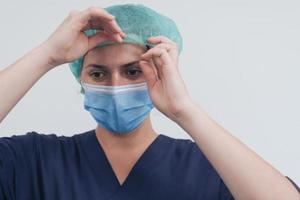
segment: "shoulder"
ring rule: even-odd
[[[165,140],[168,140],[169,145],[165,145],[169,147],[168,148],[169,155],[172,160],[173,163],[176,163],[176,167],[178,167],[178,169],[183,168],[185,169],[185,173],[189,173],[193,174],[200,173],[197,175],[203,175],[207,176],[218,177],[217,173],[209,161],[201,150],[195,142],[190,139],[178,139],[169,137],[164,135]]]
[[[34,149],[34,148],[36,141],[37,138],[39,134],[37,132],[33,131],[23,134],[8,136],[6,136],[0,137],[0,150],[1,156],[4,156],[10,154],[14,155],[21,154],[31,154]]]
[[[173,168],[180,170],[184,169],[183,175],[188,176],[193,176],[204,177],[207,179],[214,180],[218,182],[222,180],[219,175],[205,155],[195,142],[190,139],[179,139],[170,137],[164,135],[163,137],[168,140],[170,145],[165,145],[168,146],[169,157],[176,166]]]
[[[173,156],[179,159],[183,159],[186,161],[192,161],[194,162],[196,160],[202,161],[200,160],[206,159],[204,155],[200,149],[195,142],[190,139],[175,138],[169,137],[171,136],[162,135],[163,139],[168,141],[169,145],[168,146],[170,152],[172,152],[172,156]]]
[[[20,146],[27,145],[27,146],[30,145],[41,143],[47,143],[56,142],[62,140],[64,140],[68,137],[64,136],[58,136],[57,134],[51,133],[49,134],[33,131],[22,134],[15,134],[11,136],[8,136],[0,137],[0,144],[5,146],[10,145],[22,145]]]
[[[4,136],[0,137],[0,141],[1,145],[2,143],[17,142],[25,142],[36,139],[36,135],[37,136],[40,134],[34,131],[30,131],[32,132],[28,132],[24,134],[15,134],[11,136]]]
[[[85,134],[91,131],[87,131],[82,133],[78,133],[71,136],[60,135],[56,133],[44,133],[35,131],[31,131],[24,134],[15,134],[11,136],[8,136],[0,137],[0,152],[4,153],[5,151],[20,152],[27,152],[31,153],[37,149],[41,150],[45,149],[52,150],[59,147],[69,146],[75,143],[75,138],[78,136],[85,136]]]
[[[172,176],[181,181],[181,186],[182,188],[195,193],[195,197],[196,196],[200,195],[199,198],[208,197],[204,199],[217,199],[218,195],[222,196],[230,196],[230,193],[217,172],[214,168],[201,150],[195,142],[190,139],[177,139],[166,136],[163,137],[169,141],[170,145],[168,145],[169,156],[171,161],[171,169],[173,174]]]

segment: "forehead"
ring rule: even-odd
[[[91,50],[85,55],[83,63],[83,67],[85,67],[90,64],[99,64],[107,66],[111,66],[120,65],[139,59],[142,54],[146,51],[146,47],[140,46],[141,45],[130,44],[126,44],[122,43],[124,44],[120,44],[108,45],[109,46],[95,48]]]

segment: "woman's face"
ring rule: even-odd
[[[132,44],[125,44],[121,44],[109,45],[105,47],[96,48],[89,51],[86,55],[84,59],[81,74],[81,81],[87,83],[92,84],[112,86],[125,85],[129,84],[145,82],[146,80],[138,64],[140,59],[141,55],[146,52],[146,46],[145,48],[141,46]]]

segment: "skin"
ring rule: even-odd
[[[141,52],[139,64],[147,83],[150,96],[155,107],[185,130],[193,139],[224,181],[235,199],[250,200],[299,200],[300,196],[292,184],[278,171],[248,147],[232,135],[211,118],[205,111],[190,98],[178,69],[178,54],[177,45],[164,36],[156,36],[148,40],[156,46],[145,53]],[[0,72],[0,82],[6,84],[0,84],[0,122],[35,83],[50,70],[62,64],[76,59],[93,48],[99,43],[106,40],[121,42],[125,35],[119,27],[113,17],[101,8],[92,7],[82,11],[74,10],[46,41]],[[148,118],[137,132],[123,137],[115,137],[97,126],[97,137],[102,146],[103,145],[116,174],[120,174],[120,183],[122,181],[135,161],[156,136],[151,126]],[[112,71],[112,78],[105,84],[123,84],[129,82],[126,77],[121,76],[118,70],[125,60],[137,56],[138,50],[133,47],[117,46],[103,50],[105,55],[111,55],[111,51],[118,52],[122,59],[111,60],[105,57],[106,64]],[[100,28],[105,30],[90,38],[85,37],[82,31],[89,28]],[[124,159],[117,163],[118,158],[129,154],[131,159],[127,164]],[[83,71],[83,79],[91,81],[90,77],[84,77]],[[131,51],[130,56],[124,49]],[[97,59],[91,54],[90,59]],[[143,143],[144,138],[147,142]]]

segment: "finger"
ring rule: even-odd
[[[118,24],[117,24],[116,20],[111,20],[106,24],[110,25],[108,27],[112,33],[121,33],[122,31]]]
[[[149,37],[148,40],[149,42],[154,44],[163,43],[167,43],[177,46],[177,44],[175,42],[168,38],[164,36],[151,36],[153,37]]]
[[[116,42],[121,43],[123,40],[124,39],[120,36],[121,35],[116,33],[112,34],[110,33],[110,35]]]
[[[165,65],[173,64],[172,63],[172,61],[169,54],[167,53],[166,49],[160,48],[155,48],[148,50],[146,53],[141,56],[142,59],[149,60],[150,58],[154,58],[156,57],[161,59]]]
[[[95,27],[87,26],[84,30],[83,28],[83,32],[85,30],[92,29],[97,30],[103,32],[105,32],[110,35],[110,36],[114,41],[119,42],[123,42],[121,41],[125,38],[121,36],[124,34],[114,33],[108,32],[105,30],[100,28],[96,29]]]
[[[156,67],[153,59],[149,59],[151,60],[147,61],[152,68],[153,72],[154,71],[156,78],[156,79],[160,79],[160,76]]]
[[[159,46],[167,49],[168,52],[176,64],[177,62],[178,64],[178,54],[179,56],[178,46],[175,42],[168,38],[164,36],[157,36],[155,37],[149,37],[148,40],[150,43],[155,44],[157,44],[154,46]]]
[[[117,32],[120,30],[120,29],[116,23],[115,20],[105,21],[101,21],[99,18],[97,19],[94,18],[94,19],[89,20],[85,27],[81,29],[84,31],[85,30],[91,29],[104,30],[112,35],[112,39],[113,37],[116,42],[122,42],[123,38],[125,37],[125,33],[121,32]],[[116,31],[117,29],[118,31]]]
[[[141,60],[139,63],[139,65],[148,84],[148,87],[149,85],[151,89],[152,85],[153,87],[156,81],[157,81],[157,77],[154,70],[153,69],[153,68],[150,63],[149,63],[146,61]]]
[[[141,56],[141,59],[144,60],[148,61],[151,59],[153,60],[155,68],[156,68],[158,75],[159,78],[162,79],[164,77],[165,73],[172,73],[172,70],[170,70],[170,67],[174,65],[174,64],[171,59],[170,56],[165,49],[158,48],[154,48],[152,49],[151,49]]]
[[[161,43],[155,46],[157,48],[161,48],[166,49],[166,50],[169,54],[174,62],[174,63],[178,63],[178,51],[177,47],[176,47],[173,45],[169,43]]]
[[[123,36],[122,38],[122,35],[118,33],[112,33],[105,31],[107,30],[101,29],[97,29],[98,31],[105,32],[109,35],[110,35],[110,36],[114,41],[118,42],[122,42],[124,38]],[[88,26],[84,29],[83,30],[93,29],[96,30],[95,27],[92,27]]]
[[[162,66],[164,64],[163,60],[159,57],[152,57],[151,61],[152,60],[154,64],[154,66]],[[157,70],[160,76],[161,76],[161,72],[162,74],[161,70],[161,69],[162,68],[158,67],[158,70]]]
[[[81,11],[77,10],[74,9],[70,11],[69,16],[70,17],[72,17],[79,13]]]
[[[106,22],[101,21],[98,17],[97,19],[91,19],[89,20],[87,25],[82,29],[83,31],[86,30],[90,29],[105,30],[109,33],[113,34],[117,33],[120,34],[121,37],[124,38],[126,34],[122,31],[121,32],[117,32],[111,27],[113,26],[117,26],[116,22],[115,20]]]
[[[76,20],[79,20],[82,24],[84,26],[80,27],[81,29],[87,26],[88,23],[91,26],[102,28],[102,24],[106,24],[109,26],[104,26],[108,32],[117,33],[121,33],[122,31],[120,27],[118,25],[115,20],[115,17],[109,13],[105,10],[101,8],[96,7],[92,7],[82,11],[76,15]]]
[[[152,68],[155,73],[157,79],[160,79],[160,77],[158,73],[157,68],[155,66],[153,59],[149,59],[151,60],[149,61],[148,62]]]
[[[124,38],[126,37],[126,32],[125,34],[122,30],[121,35],[121,37]]]
[[[88,50],[90,50],[94,48],[99,44],[106,41],[112,41],[113,39],[110,34],[107,33],[103,31],[99,32],[92,36],[88,38]]]
[[[104,30],[112,35],[117,39],[115,40],[121,42],[124,38],[125,37],[125,33],[121,31],[122,32],[117,32],[112,29],[112,24],[103,23],[103,25],[102,26]],[[116,24],[115,20],[114,23]]]
[[[164,63],[162,59],[159,57],[154,57],[156,56],[152,57],[151,62],[152,60],[153,65],[157,72],[159,78],[161,79],[163,76],[163,74],[162,67],[161,67]]]
[[[84,26],[81,30],[85,31],[86,30],[91,29],[104,30],[104,28],[103,24],[104,24],[103,20],[102,20],[98,18],[96,19],[89,19],[86,25],[87,26]]]
[[[113,20],[116,18],[105,10],[105,9],[97,7],[90,7],[78,13],[78,19],[82,20],[82,22],[85,22],[91,19],[93,19],[100,18],[101,20],[108,21]]]

